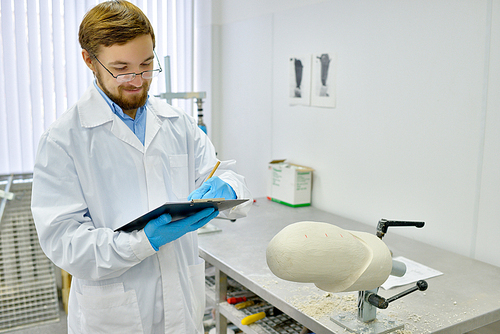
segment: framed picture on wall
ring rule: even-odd
[[[336,54],[332,52],[333,53],[323,53],[313,54],[312,58],[311,89],[311,106],[326,107],[334,108],[336,105]]]
[[[310,105],[311,69],[311,55],[304,55],[306,56],[289,57],[289,105]]]

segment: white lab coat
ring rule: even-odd
[[[34,169],[32,203],[32,211],[42,249],[56,265],[73,275],[69,300],[68,333],[203,333],[202,319],[205,306],[204,283],[204,261],[198,257],[197,233],[193,232],[165,245],[155,252],[143,231],[128,233],[113,231],[119,227],[168,201],[186,200],[189,193],[201,185],[217,162],[214,148],[207,137],[197,126],[192,117],[156,98],[150,97],[147,106],[147,120],[144,146],[135,135],[110,109],[92,84],[78,102],[58,119],[41,138]],[[234,172],[234,160],[221,163],[216,175],[231,185],[239,198],[251,198],[243,177]],[[251,201],[231,210],[234,216],[244,216],[251,206]]]

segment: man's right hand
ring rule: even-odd
[[[196,213],[188,217],[172,222],[171,214],[164,214],[159,217],[148,222],[144,228],[145,233],[154,249],[158,251],[160,247],[179,238],[185,234],[194,231],[203,226],[218,215],[219,211],[212,208],[207,208]]]

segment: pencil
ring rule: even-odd
[[[218,168],[220,164],[220,161],[218,161],[213,169],[206,180],[205,181],[205,182],[212,177]]]

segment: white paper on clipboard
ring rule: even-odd
[[[114,231],[120,231],[129,232],[142,229],[149,221],[158,217],[166,213],[170,214],[172,217],[172,221],[178,220],[184,218],[204,209],[209,208],[213,208],[220,211],[224,211],[249,200],[250,199],[242,199],[226,200],[222,198],[218,198],[216,199],[210,199],[194,200],[186,202],[172,202],[166,203],[117,229]]]

